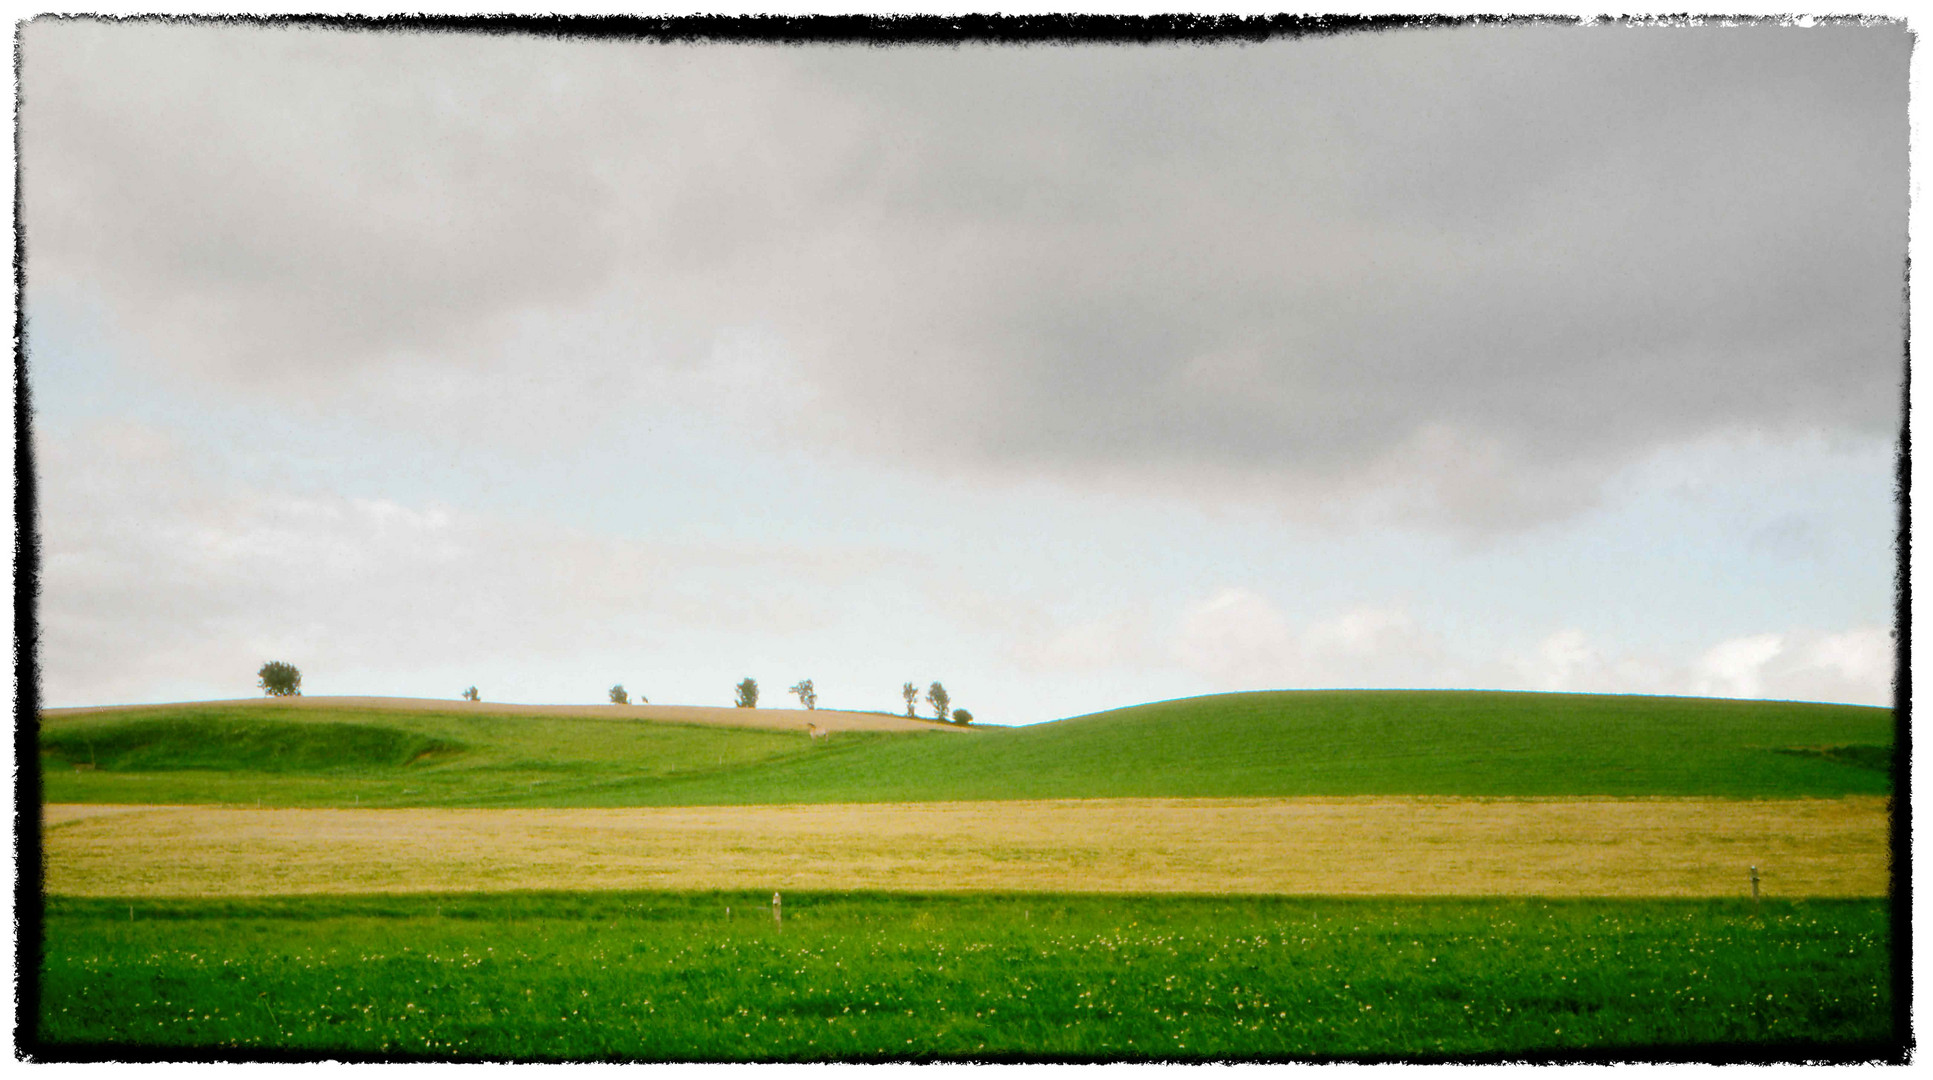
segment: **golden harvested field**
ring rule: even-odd
[[[967,732],[975,729],[929,720],[881,713],[775,708],[746,709],[679,705],[535,705],[410,698],[345,696],[262,697],[206,702],[180,703],[180,707],[205,706],[317,710],[439,711],[483,715],[616,718],[804,732],[809,722],[829,731],[942,731]],[[47,708],[40,711],[45,719],[129,710],[152,710],[162,706],[148,705]]]
[[[601,809],[258,809],[219,807],[46,806],[46,888],[53,895],[186,896],[540,889],[865,889],[1356,895],[1735,896],[1748,894],[1747,867],[1758,865],[1767,897],[1885,896],[1889,866],[1887,800],[1879,797],[1750,801],[1715,799],[1489,799],[1411,798],[1147,799]]]

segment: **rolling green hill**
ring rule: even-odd
[[[1392,691],[1310,691],[1234,694],[1156,703],[1065,720],[952,747],[916,742],[880,746],[863,762],[806,759],[780,770],[796,784],[861,791],[878,798],[1425,794],[1501,796],[1602,794],[1760,796],[1828,795],[1890,792],[1891,713],[1881,709],[1785,702],[1527,693]]]
[[[287,774],[404,766],[434,757],[458,754],[469,748],[460,743],[377,723],[342,720],[328,724],[297,723],[275,718],[188,714],[145,716],[103,725],[71,725],[47,732],[40,741],[42,752],[66,763],[119,772],[240,771]]]
[[[451,709],[444,711],[254,705],[244,706],[165,706],[44,718],[39,742],[47,802],[236,803],[275,805],[610,805],[633,801],[625,793],[719,776],[743,775],[824,749],[791,732],[714,725],[658,723],[621,717],[508,715]]]
[[[1562,796],[1591,795],[1829,796],[1890,793],[1891,712],[1885,709],[1804,703],[1525,693],[1404,691],[1298,691],[1224,695],[1157,703],[1016,729],[989,729],[976,735],[840,733],[823,745],[791,732],[578,717],[479,716],[453,712],[177,707],[60,717],[44,721],[41,741],[46,801],[335,805],[678,805],[1039,798],[1370,795]]]

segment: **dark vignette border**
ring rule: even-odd
[[[14,119],[13,277],[15,310],[13,334],[14,457],[14,672],[16,683],[14,726],[15,943],[16,1055],[24,1057],[36,1043],[35,1021],[39,1013],[43,931],[41,824],[41,789],[37,750],[39,722],[37,609],[40,559],[36,484],[31,427],[31,396],[26,364],[25,249],[20,181],[21,49],[23,22],[16,27],[13,55],[15,84]]]
[[[268,17],[47,15],[42,19],[259,25],[369,32],[452,32],[679,44],[852,45],[872,46],[1241,44],[1358,32],[1532,24],[1577,25],[1585,20],[1572,16],[1107,15],[821,16],[350,16],[312,14]],[[16,90],[14,105],[14,492],[15,848],[15,1057],[29,1061],[412,1061],[491,1060],[282,1052],[211,1047],[153,1047],[134,1044],[46,1044],[37,1032],[43,937],[43,862],[38,763],[38,612],[40,553],[26,345],[25,253],[19,164],[23,20],[16,24],[13,59]],[[1896,464],[1895,678],[1895,754],[1891,828],[1892,886],[1891,928],[1894,1040],[1884,1044],[1723,1044],[1550,1051],[1460,1057],[1261,1058],[1255,1061],[1305,1061],[1522,1063],[1703,1062],[1905,1063],[1911,1060],[1911,850],[1910,330],[1903,323],[1900,431]],[[985,1060],[1070,1063],[1128,1059],[1031,1056]],[[1704,16],[1737,23],[1768,21],[1754,16]],[[1903,270],[1902,297],[1910,302],[1910,260]],[[1603,21],[1628,25],[1659,20],[1624,18]],[[925,1056],[882,1060],[939,1061]]]
[[[1911,847],[1912,741],[1910,720],[1912,695],[1911,644],[1911,459],[1910,398],[1911,394],[1910,281],[1911,252],[1902,268],[1900,422],[1896,459],[1895,605],[1893,634],[1895,643],[1893,796],[1890,801],[1891,907],[1890,929],[1893,1027],[1898,1044],[1898,1062],[1909,1061],[1915,1044],[1912,1029],[1912,854]]]

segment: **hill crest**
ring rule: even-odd
[[[277,698],[265,696],[227,700],[55,708],[41,709],[41,716],[51,718],[162,708],[229,707],[290,707],[302,709],[343,709],[447,712],[468,715],[507,715],[636,720],[661,723],[692,724],[802,732],[812,723],[827,731],[905,732],[914,731],[962,731],[974,729],[921,718],[842,710],[760,709],[680,705],[543,705],[374,696],[302,696]]]

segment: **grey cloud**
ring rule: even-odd
[[[226,376],[269,380],[303,367],[324,378],[399,355],[443,351],[460,354],[521,307],[568,300],[610,274],[612,196],[596,173],[581,168],[581,146],[596,137],[575,114],[571,97],[546,78],[544,51],[489,38],[321,34],[282,29],[38,23],[25,34],[22,183],[34,273],[81,278],[106,293],[117,313],[171,360]]]
[[[231,379],[319,378],[408,355],[462,373],[507,338],[510,314],[587,310],[593,296],[621,295],[639,346],[598,362],[633,367],[634,386],[699,361],[720,331],[757,326],[781,339],[820,410],[814,436],[944,464],[1006,471],[1207,478],[1313,497],[1415,489],[1421,513],[1507,527],[1587,506],[1602,475],[1652,447],[1734,429],[1888,432],[1895,423],[1905,245],[1907,32],[1898,26],[1420,30],[1239,47],[894,50],[655,47],[441,36],[37,23],[24,39],[23,170],[31,271],[92,282],[158,350]],[[530,364],[591,363],[539,350]]]
[[[999,217],[955,199],[953,220],[995,226],[1002,251],[970,280],[1005,277],[1007,288],[953,345],[958,358],[988,367],[987,453],[1006,456],[1153,457],[1348,471],[1432,423],[1502,440],[1521,458],[1573,457],[1740,423],[1851,425],[1874,431],[1893,420],[1905,208],[1904,35],[1888,31],[1649,31],[1489,31],[1354,38],[1274,49],[1090,53],[1069,108],[1042,107],[1045,87],[1011,88],[1027,54],[999,56],[998,94],[976,94],[940,69],[924,84],[958,87],[949,103],[1027,145],[1064,145],[1087,166],[1087,213]],[[1057,170],[1017,153],[1001,163],[1046,192],[1061,187]],[[886,324],[909,353],[921,347],[925,318]],[[952,179],[937,168],[925,180],[944,193]],[[922,115],[949,132],[958,114]],[[1103,98],[1105,120],[1079,107]]]

